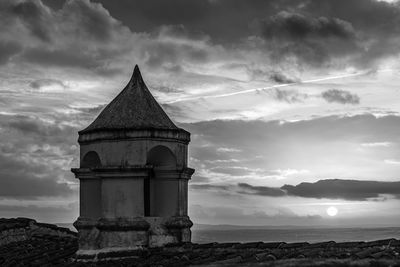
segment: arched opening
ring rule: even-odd
[[[147,163],[156,167],[175,167],[176,165],[176,158],[172,151],[168,148],[164,146],[159,145],[152,148],[148,153],[147,159]]]
[[[97,153],[95,151],[91,151],[87,153],[86,153],[82,160],[81,165],[82,168],[92,168],[101,166],[101,162],[99,157]]]
[[[154,147],[150,149],[147,155],[147,164],[155,167],[153,174],[151,176],[144,180],[144,212],[145,216],[160,216],[160,212],[158,210],[159,202],[163,202],[161,201],[168,196],[164,196],[164,194],[160,194],[160,191],[163,186],[162,181],[157,179],[156,175],[157,171],[156,170],[165,169],[176,169],[176,158],[173,152],[167,147],[159,145]]]

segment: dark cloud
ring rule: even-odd
[[[134,32],[151,31],[157,28],[161,25],[182,25],[187,28],[192,32],[197,32],[204,33],[212,37],[215,42],[221,43],[225,43],[239,40],[248,35],[250,29],[249,25],[254,18],[263,17],[269,14],[277,8],[272,1],[255,0],[250,2],[241,0],[222,0],[217,1],[201,0],[174,0],[166,2],[158,0],[140,1],[123,0],[116,3],[109,1],[99,0],[95,2],[101,2],[110,13],[130,27]]]
[[[50,27],[53,25],[50,23],[48,23],[50,19],[50,13],[48,8],[42,4],[42,2],[38,0],[34,1],[28,1],[16,2],[15,6],[12,7],[12,12],[18,16],[18,17],[31,32],[33,36],[35,36],[45,42],[50,42],[52,38]]]
[[[53,197],[63,197],[72,195],[73,191],[66,183],[61,183],[57,182],[56,174],[51,167],[44,163],[30,162],[26,160],[12,158],[10,155],[0,154],[0,198],[6,198],[27,199],[52,196]]]
[[[103,42],[111,40],[114,32],[121,26],[119,22],[112,17],[109,13],[101,4],[93,3],[88,0],[65,1],[60,9],[54,10],[50,8],[39,0],[27,0],[19,2],[11,3],[9,7],[10,11],[18,17],[27,28],[31,31],[32,35],[37,37],[43,41],[50,42],[57,33],[56,31],[68,31],[73,30],[76,37],[81,38],[92,39]],[[53,28],[55,24],[59,24],[57,28]]]
[[[301,80],[293,78],[287,76],[283,74],[278,72],[273,72],[275,73],[271,74],[270,79],[278,83],[286,84],[298,82]]]
[[[7,138],[8,142],[13,146],[9,150],[11,156],[17,156],[21,154],[27,155],[36,160],[45,158],[54,160],[55,162],[49,162],[49,168],[53,163],[53,172],[57,171],[63,174],[70,175],[69,171],[66,172],[60,168],[65,168],[68,170],[69,165],[73,160],[77,160],[78,153],[76,145],[77,133],[79,129],[68,126],[54,125],[49,125],[43,122],[38,118],[24,119],[20,122],[11,120],[8,122],[3,124],[4,131],[1,136],[3,138]]]
[[[75,67],[91,68],[95,68],[101,64],[100,60],[94,55],[86,54],[77,54],[75,51],[67,49],[68,50],[45,50],[41,48],[33,48],[25,51],[21,56],[22,59],[28,62],[34,63],[42,65],[54,66]]]
[[[152,0],[144,2],[142,1],[131,1],[123,0],[118,4],[111,3],[107,1],[96,1],[102,3],[110,12],[125,21],[134,28],[139,30],[146,31],[153,26],[154,27],[163,24],[179,24],[202,19],[206,15],[205,11],[211,7],[210,2],[201,0],[199,1],[194,1],[174,0],[167,3],[163,1]]]
[[[209,38],[208,35],[207,35],[202,32],[197,32],[188,30],[183,24],[176,24],[174,25],[163,25],[158,29],[154,32],[158,35],[162,35],[175,38],[188,38],[192,40],[203,40]]]
[[[58,10],[62,8],[67,0],[42,0],[43,3],[50,8],[56,10]]]
[[[137,0],[122,0],[117,2],[102,0],[97,0],[94,2],[100,2],[112,15],[126,24],[134,31],[150,31],[160,25],[183,25],[192,30],[206,33],[216,39],[220,38],[231,41],[243,38],[250,30],[249,26],[254,19],[264,19],[283,11],[290,13],[297,12],[301,18],[295,17],[291,19],[298,24],[293,25],[293,30],[298,30],[298,34],[313,32],[324,35],[346,36],[348,32],[340,21],[347,21],[359,28],[365,30],[370,29],[376,31],[386,30],[391,32],[398,29],[395,22],[399,20],[398,14],[399,12],[398,5],[374,0],[351,0],[347,1],[325,0],[293,0],[289,1],[275,0],[268,1],[258,0],[251,1],[241,0],[221,0],[217,1],[199,0],[173,0],[166,2],[158,0],[141,1]],[[304,21],[303,16],[314,18],[314,23],[310,23],[312,19]],[[46,0],[49,4],[55,2]]]
[[[88,0],[65,1],[59,9],[51,9],[40,0],[25,0],[23,1],[6,1],[1,4],[0,15],[0,36],[2,40],[0,44],[0,64],[8,61],[10,57],[18,52],[24,51],[14,58],[16,63],[27,62],[37,65],[68,67],[75,67],[93,70],[101,75],[106,74],[112,75],[121,70],[120,66],[111,66],[109,63],[133,48],[129,43],[133,35],[122,23],[112,17],[109,13],[101,4],[93,3]]]
[[[174,25],[177,34],[188,36],[192,33],[202,33],[211,37],[212,42],[222,44],[229,47],[240,43],[245,39],[251,36],[260,35],[267,41],[266,48],[266,57],[270,53],[277,62],[284,60],[288,57],[294,56],[299,59],[299,64],[305,63],[315,65],[328,64],[339,57],[344,57],[345,62],[365,67],[376,61],[389,55],[398,54],[400,48],[396,39],[400,35],[399,18],[400,9],[399,5],[373,0],[355,0],[345,1],[326,0],[260,1],[230,0],[210,1],[206,0],[192,1],[173,0],[166,3],[162,1],[152,0],[145,3],[138,1],[128,1],[124,0],[117,3],[102,0],[98,0],[114,16],[130,27],[132,31],[145,31],[150,32],[162,25]]]
[[[153,68],[157,68],[166,64],[175,66],[180,64],[184,60],[190,60],[194,62],[200,63],[204,63],[208,58],[209,53],[205,48],[201,47],[197,47],[193,45],[187,44],[182,44],[170,42],[154,42],[145,47],[144,49],[148,55],[148,59],[146,61],[147,65]]]
[[[350,63],[360,67],[369,67],[374,66],[380,60],[392,55],[397,55],[400,51],[400,46],[397,41],[400,35],[400,5],[397,3],[388,3],[384,1],[368,0],[352,0],[346,1],[324,0],[313,0],[309,1],[303,1],[299,8],[285,8],[283,3],[282,10],[290,10],[295,13],[301,14],[301,16],[319,18],[323,17],[332,22],[325,33],[331,33],[335,36],[350,36],[353,41],[355,36],[358,42],[332,42],[332,40],[326,39],[326,44],[329,50],[324,52],[332,55],[339,56],[346,55],[351,57],[346,57],[346,64]],[[339,20],[352,26],[354,33],[353,35],[347,35],[352,32],[347,30],[343,23],[335,23],[334,20]],[[301,46],[297,45],[298,53],[302,51]],[[306,24],[298,24],[307,30]],[[328,56],[324,56],[321,60],[327,60]],[[303,33],[308,31],[301,31],[300,35],[304,37]],[[323,23],[326,27],[330,24]],[[324,55],[320,52],[319,56]]]
[[[262,20],[259,20],[257,24],[260,29],[262,37],[268,41],[267,48],[272,50],[273,56],[276,60],[287,57],[294,56],[309,64],[323,64],[329,62],[332,56],[343,56],[360,50],[357,43],[356,33],[350,23],[337,18],[317,17],[308,16],[294,12],[281,11],[277,14]]]
[[[33,133],[40,135],[41,135],[44,129],[43,129],[39,123],[31,118],[26,116],[18,115],[8,119],[10,120],[6,123],[9,127],[19,131],[25,134],[31,135]]]
[[[2,129],[0,136],[2,139],[7,141],[0,144],[0,175],[2,178],[0,181],[0,197],[4,198],[29,199],[52,196],[68,197],[76,191],[67,184],[67,181],[72,182],[76,182],[72,174],[69,170],[72,166],[77,166],[78,154],[76,143],[77,133],[77,129],[59,122],[50,122],[37,117],[32,117],[21,115],[1,115]]]
[[[285,191],[279,188],[268,187],[264,186],[253,186],[249,184],[245,183],[239,183],[238,186],[240,189],[239,193],[255,195],[266,196],[278,197],[286,195]]]
[[[54,85],[61,86],[59,87],[65,88],[67,87],[62,81],[54,79],[38,79],[40,80],[35,80],[29,83],[29,86],[34,89],[40,89],[43,87]]]
[[[350,104],[356,105],[355,104],[360,104],[360,99],[358,95],[350,93],[350,92],[343,90],[333,89],[329,89],[331,90],[324,91],[321,95],[323,99],[330,103]]]
[[[236,188],[232,185],[197,184],[191,185],[191,189],[196,190],[212,190],[236,192],[240,194],[264,196],[269,197],[278,197],[293,196],[307,198],[315,198],[319,199],[323,198],[330,199],[340,199],[352,201],[366,201],[370,199],[382,199],[382,195],[391,195],[397,198],[400,198],[400,182],[392,182],[370,181],[354,180],[332,179],[328,179],[324,180],[320,180],[314,183],[308,183],[304,182],[294,186],[292,185],[285,185],[281,187],[255,186],[245,183],[238,183]]]
[[[317,17],[319,18],[308,17],[298,13],[291,13],[286,11],[282,11],[276,15],[270,17],[261,21],[260,21],[263,37],[267,39],[272,39],[296,41],[302,41],[308,38],[326,38],[333,37],[343,39],[352,39],[356,36],[352,25],[348,22],[335,18]]]
[[[192,73],[185,73],[185,69],[184,66],[186,62],[190,62],[194,64],[203,64],[208,62],[213,59],[212,55],[216,48],[210,40],[209,36],[199,33],[189,31],[182,25],[165,25],[158,28],[151,33],[152,38],[155,38],[141,48],[141,54],[146,55],[144,59],[146,64],[153,69],[161,68],[165,71],[169,72],[175,75],[189,75]],[[223,51],[223,47],[217,47],[222,51]]]
[[[222,185],[204,184],[191,184],[190,187],[191,189],[198,190],[228,190],[229,188],[230,187],[226,185]]]
[[[83,49],[72,45],[68,48],[56,49],[28,48],[18,55],[18,60],[21,61],[30,63],[34,65],[40,65],[43,67],[55,67],[78,68],[90,70],[102,76],[114,76],[121,73],[122,69],[109,66],[109,61],[113,59],[110,51],[104,50],[92,51]],[[116,51],[114,56],[118,56],[123,51]],[[76,50],[80,50],[77,54]]]
[[[361,30],[366,33],[372,33],[382,35],[389,35],[399,32],[399,13],[400,11],[398,3],[388,3],[384,1],[368,0],[350,0],[346,1],[324,0],[315,0],[311,1],[307,1],[305,6],[302,7],[303,11],[309,14],[320,14],[321,16],[336,17],[346,21],[350,21],[354,26],[356,28]]]
[[[59,124],[55,124],[47,123],[43,121],[36,117],[31,117],[23,115],[15,115],[13,116],[1,116],[2,122],[3,120],[3,125],[7,126],[11,129],[16,130],[25,135],[31,137],[35,136],[35,138],[40,137],[44,141],[52,141],[55,143],[58,141],[65,140],[64,138],[69,135],[74,137],[77,133],[76,128]],[[67,138],[71,141],[71,137]]]
[[[302,183],[296,186],[288,185],[283,186],[281,189],[286,190],[288,195],[310,198],[323,198],[334,199],[357,200],[364,201],[373,198],[377,198],[384,194],[392,195],[400,199],[400,182],[365,181],[351,180],[330,179],[328,180],[321,180],[314,183]]]
[[[301,102],[305,99],[309,97],[308,96],[307,94],[303,94],[293,90],[284,90],[276,88],[273,89],[269,91],[273,96],[273,97],[279,101],[283,101],[289,103]]]
[[[384,58],[398,54],[400,50],[397,39],[400,35],[399,19],[400,9],[398,5],[370,0],[352,0],[345,4],[341,1],[325,0],[262,1],[228,0],[211,1],[205,0],[191,1],[173,0],[166,3],[160,0],[140,1],[132,1],[122,0],[117,2],[100,0],[52,1],[26,0],[16,2],[6,1],[7,5],[1,12],[0,27],[6,33],[2,39],[8,42],[15,41],[26,50],[21,59],[37,64],[67,67],[79,67],[93,70],[100,74],[115,73],[124,68],[121,66],[126,54],[135,53],[134,57],[154,68],[171,68],[184,65],[188,62],[201,65],[213,60],[221,60],[222,55],[219,51],[227,51],[230,58],[248,50],[261,52],[261,57],[277,66],[295,62],[298,67],[319,67],[323,65],[327,67],[341,67],[345,64],[363,68],[368,67]],[[289,82],[293,79],[277,74],[272,74],[271,79],[279,83]],[[0,63],[8,61],[10,52],[2,53],[0,44]],[[20,29],[19,24],[23,24],[22,34],[24,38],[14,38],[12,33]],[[255,44],[247,41],[259,39],[260,36],[265,41]],[[119,61],[117,69],[109,65]],[[45,46],[39,45],[38,40],[49,44]],[[219,50],[211,53],[212,48]]]
[[[24,51],[17,59],[21,62],[27,62],[38,65],[89,69],[103,75],[114,75],[124,70],[126,55],[131,55],[135,51],[136,62],[142,60],[154,69],[160,67],[168,67],[172,71],[183,62],[188,60],[198,63],[204,63],[208,58],[209,54],[207,41],[209,37],[201,32],[188,31],[183,25],[165,25],[159,24],[155,29],[149,30],[145,33],[133,33],[122,23],[116,19],[99,3],[94,3],[87,0],[66,1],[59,9],[50,9],[39,0],[28,0],[17,3],[9,2],[10,10],[2,12],[8,17],[6,21],[9,25],[3,34],[6,40],[11,38],[15,31],[22,29],[23,37],[14,41],[22,47]],[[45,46],[32,39],[31,35],[41,40],[50,43]],[[11,49],[4,49],[4,61],[8,60]],[[18,22],[15,17],[23,22],[24,27],[18,27]],[[199,46],[197,42],[204,42]]]
[[[400,49],[396,38],[400,36],[399,18],[400,6],[382,1],[364,0],[352,0],[345,4],[341,1],[325,0],[262,1],[228,0],[211,1],[205,0],[191,1],[173,0],[166,3],[160,0],[140,1],[130,1],[124,0],[116,2],[100,0],[52,1],[26,0],[17,2],[7,1],[7,8],[3,8],[0,21],[5,32],[9,32],[2,40],[14,40],[27,50],[21,60],[27,60],[34,63],[94,69],[98,73],[112,67],[109,62],[118,62],[122,56],[135,50],[135,56],[153,68],[172,66],[179,66],[188,61],[197,64],[204,64],[222,54],[216,53],[210,57],[210,46],[214,46],[239,54],[247,49],[259,50],[268,62],[270,58],[275,65],[284,64],[295,58],[298,66],[308,65],[314,67],[323,65],[329,67],[348,65],[359,67],[368,67],[382,59],[399,53]],[[22,32],[23,38],[9,37],[18,29],[13,27],[20,22],[25,28]],[[248,48],[247,39],[262,37],[265,42]],[[279,83],[291,81],[280,75],[272,75],[271,79]],[[35,40],[47,42],[51,47],[38,46]],[[0,46],[0,63],[8,60],[7,52],[2,58]],[[26,31],[36,38],[33,42],[25,35]],[[168,38],[193,42],[169,42]],[[202,46],[192,45],[196,42],[207,42]],[[134,38],[141,34],[143,43]]]
[[[162,25],[179,25],[184,27],[186,32],[201,32],[211,37],[212,42],[221,43],[227,46],[239,43],[250,36],[260,35],[267,40],[265,56],[271,53],[276,63],[294,56],[299,59],[298,63],[315,65],[328,64],[343,57],[347,64],[353,64],[359,67],[369,67],[376,61],[382,58],[399,53],[400,47],[396,39],[400,35],[399,19],[400,7],[396,4],[389,4],[384,1],[364,0],[337,1],[333,0],[315,0],[307,1],[303,0],[283,1],[278,0],[266,1],[225,0],[217,1],[188,1],[174,0],[167,3],[155,0],[142,3],[135,1],[124,1],[116,3],[99,0],[114,16],[122,21],[134,31],[151,31]],[[185,14],[179,11],[185,9]]]
[[[118,27],[120,27],[121,23],[114,19],[109,13],[101,4],[96,3],[92,3],[88,0],[76,0],[74,1],[67,1],[64,5],[61,11],[62,16],[67,19],[72,23],[79,25],[75,30],[80,37],[87,38],[92,38],[95,40],[103,42],[110,41],[113,35],[113,31],[118,31]]]
[[[22,46],[15,42],[6,42],[0,41],[0,65],[7,63],[12,56],[16,54],[22,50]]]

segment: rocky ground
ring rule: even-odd
[[[118,259],[110,260],[110,254],[99,254],[94,262],[77,262],[74,258],[74,254],[78,248],[75,233],[67,229],[47,224],[41,224],[29,219],[19,218],[21,219],[0,219],[0,266],[143,266],[243,266],[369,266],[373,267],[388,266],[400,266],[400,240],[391,239],[368,242],[351,242],[337,243],[333,241],[309,244],[305,242],[299,243],[286,243],[282,242],[268,243],[261,242],[245,243],[222,243],[194,244],[190,243],[167,247],[141,250],[133,252],[122,251],[111,255]]]

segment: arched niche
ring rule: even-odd
[[[172,151],[168,148],[164,146],[159,145],[154,147],[148,152],[147,159],[147,164],[152,165],[155,167],[175,167],[176,165],[176,158]]]
[[[81,165],[82,168],[90,168],[97,167],[101,166],[101,162],[98,154],[94,151],[91,151],[86,153],[82,160]]]

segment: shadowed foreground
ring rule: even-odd
[[[22,218],[15,219],[0,219],[0,266],[160,266],[294,266],[400,266],[400,240],[390,239],[368,242],[349,242],[337,243],[332,241],[312,244],[306,242],[296,243],[275,242],[271,243],[258,242],[246,243],[220,243],[198,244],[189,243],[159,248],[145,249],[132,252],[124,251],[115,252],[113,256],[117,259],[107,259],[111,254],[99,254],[96,259],[89,259],[97,262],[75,262],[74,255],[78,248],[76,233],[64,228],[49,224],[42,224],[30,219]]]

